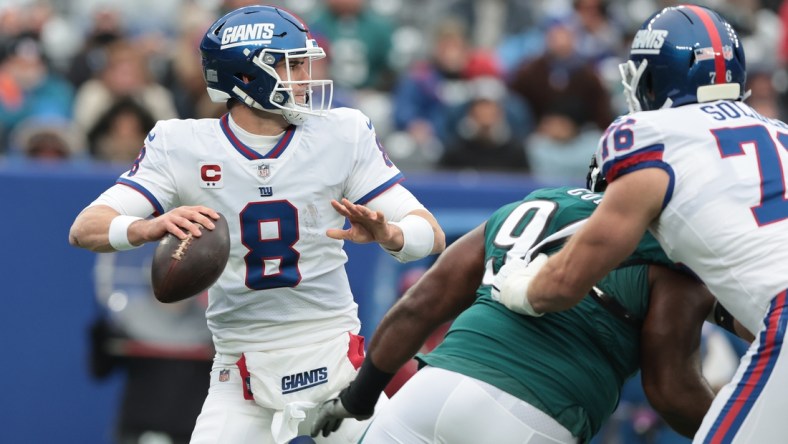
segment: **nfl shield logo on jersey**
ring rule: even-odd
[[[261,164],[257,166],[258,174],[261,178],[268,178],[270,175],[270,166],[267,164]]]
[[[219,382],[227,382],[230,378],[230,370],[226,369],[221,369],[223,370],[220,370],[219,378]]]

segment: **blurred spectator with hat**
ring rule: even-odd
[[[70,120],[58,115],[44,115],[30,117],[17,125],[10,138],[10,144],[9,157],[20,159],[53,162],[77,162],[86,160],[85,140],[83,135],[78,131]]]

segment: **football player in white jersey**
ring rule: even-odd
[[[788,203],[785,173],[788,169],[788,124],[763,117],[745,103],[745,60],[741,44],[733,28],[716,12],[699,6],[687,5],[665,8],[648,19],[633,38],[629,60],[620,67],[631,112],[613,122],[601,139],[596,154],[599,178],[609,182],[605,196],[597,211],[561,252],[547,260],[534,261],[531,267],[512,261],[506,277],[496,282],[503,303],[516,311],[536,316],[575,305],[591,286],[632,251],[645,230],[650,229],[671,259],[684,264],[702,279],[722,306],[715,313],[725,319],[727,310],[756,337],[742,361],[734,379],[719,392],[694,440],[700,443],[783,443],[788,435],[788,424],[783,417],[788,406],[788,354],[780,353],[788,325],[787,293],[788,285]]]
[[[268,6],[249,6],[230,12],[210,26],[200,45],[205,80],[211,100],[227,103],[229,112],[219,119],[159,121],[147,136],[140,154],[129,171],[78,215],[70,231],[70,244],[97,252],[129,249],[172,233],[183,240],[188,232],[199,237],[198,223],[212,230],[219,211],[227,218],[232,242],[228,266],[210,291],[207,317],[216,350],[209,392],[192,436],[192,443],[284,443],[299,434],[308,434],[314,405],[337,394],[354,377],[364,355],[363,338],[356,336],[361,326],[344,267],[343,241],[375,242],[403,263],[443,251],[446,237],[433,216],[400,182],[403,176],[378,144],[371,120],[355,109],[330,109],[332,81],[311,79],[311,61],[326,56],[301,20],[286,11]],[[343,443],[356,442],[365,425],[352,421],[344,432],[319,442]]]

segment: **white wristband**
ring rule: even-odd
[[[132,249],[139,247],[131,244],[128,238],[128,229],[131,224],[143,218],[133,216],[123,215],[119,215],[112,219],[109,229],[108,235],[109,243],[114,249],[119,251]]]
[[[413,261],[425,257],[431,253],[434,245],[434,232],[432,226],[425,218],[412,214],[406,216],[398,222],[389,222],[397,226],[401,229],[403,236],[403,247],[398,251],[394,251],[384,248],[385,251],[402,263]]]

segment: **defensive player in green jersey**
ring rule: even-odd
[[[456,317],[442,344],[429,354],[417,357],[425,367],[409,380],[372,423],[362,442],[367,443],[587,443],[616,408],[623,382],[641,368],[644,389],[652,405],[675,430],[690,437],[696,431],[714,395],[700,372],[699,351],[701,328],[715,301],[700,282],[675,270],[654,239],[647,235],[631,258],[599,282],[595,291],[573,309],[536,318],[517,314],[491,298],[493,277],[506,261],[531,253],[534,248],[549,254],[560,248],[563,229],[577,225],[592,213],[602,196],[584,189],[558,188],[540,190],[495,212],[489,220],[452,244],[430,269],[383,318],[372,339],[368,354],[357,379],[336,398],[324,403],[312,433],[330,433],[344,417],[364,418],[372,414],[375,400],[398,368],[411,358],[434,328]]]

